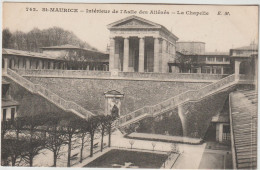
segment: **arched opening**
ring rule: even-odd
[[[115,118],[119,117],[119,110],[117,106],[115,105],[114,105],[111,111],[111,113],[112,117],[116,117]]]

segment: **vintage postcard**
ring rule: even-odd
[[[259,5],[210,5],[166,4],[113,4],[69,3],[3,2],[2,35],[2,91],[1,114],[1,166],[28,167],[70,167],[103,168],[198,169],[257,169],[257,152],[258,92],[257,88],[258,66],[258,47]]]

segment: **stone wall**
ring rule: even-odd
[[[105,109],[105,97],[103,93],[111,90],[115,90],[123,93],[125,97],[122,101],[121,110],[121,114],[125,114],[143,107],[156,104],[188,90],[194,90],[202,87],[210,83],[200,82],[201,83],[188,82],[176,82],[172,81],[168,82],[137,80],[103,79],[74,78],[56,77],[46,77],[26,76],[26,78],[36,84],[39,84],[47,88],[58,95],[67,100],[73,101],[90,111],[97,114],[103,114]]]

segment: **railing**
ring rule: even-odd
[[[35,76],[62,77],[74,77],[85,78],[83,77],[90,78],[104,78],[123,79],[154,80],[181,80],[185,81],[190,80],[196,81],[201,80],[210,82],[221,79],[227,76],[226,74],[215,74],[193,73],[151,73],[147,72],[143,73],[137,72],[123,72],[119,71],[117,76],[111,76],[111,72],[107,71],[100,71],[78,70],[30,70],[18,69],[14,71],[23,76]]]
[[[41,95],[64,110],[66,111],[70,111],[75,113],[78,114],[76,115],[81,114],[78,116],[87,117],[95,115],[89,111],[88,111],[74,102],[70,101],[67,101],[56,94],[52,92],[38,84],[34,84],[28,80],[24,78],[18,74],[14,71],[10,69],[8,69],[7,72],[7,76],[28,90],[33,93],[37,93]]]
[[[173,108],[187,101],[192,100],[198,100],[220,89],[222,89],[237,82],[236,77],[234,74],[208,85],[198,90],[195,90],[187,91],[157,104],[152,106],[146,106],[135,111],[125,115],[119,118],[118,123],[119,125],[126,126],[128,121],[131,122],[131,120],[136,119],[142,115],[146,114],[148,116],[153,116],[153,117],[163,113],[168,110]]]
[[[74,76],[83,77],[110,77],[111,73],[109,71],[105,71],[81,70],[69,70],[51,69],[44,69],[38,70],[22,69],[18,69],[14,71],[18,72],[20,75],[25,76],[55,76],[60,77],[58,76],[67,77],[76,77]]]

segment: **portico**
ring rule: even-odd
[[[110,31],[110,57],[109,59],[110,71],[115,70],[126,72],[160,72],[164,73],[169,72],[168,63],[169,61],[173,61],[175,56],[175,50],[176,42],[178,38],[163,26],[144,19],[136,16],[131,16],[113,23],[107,26]]]

